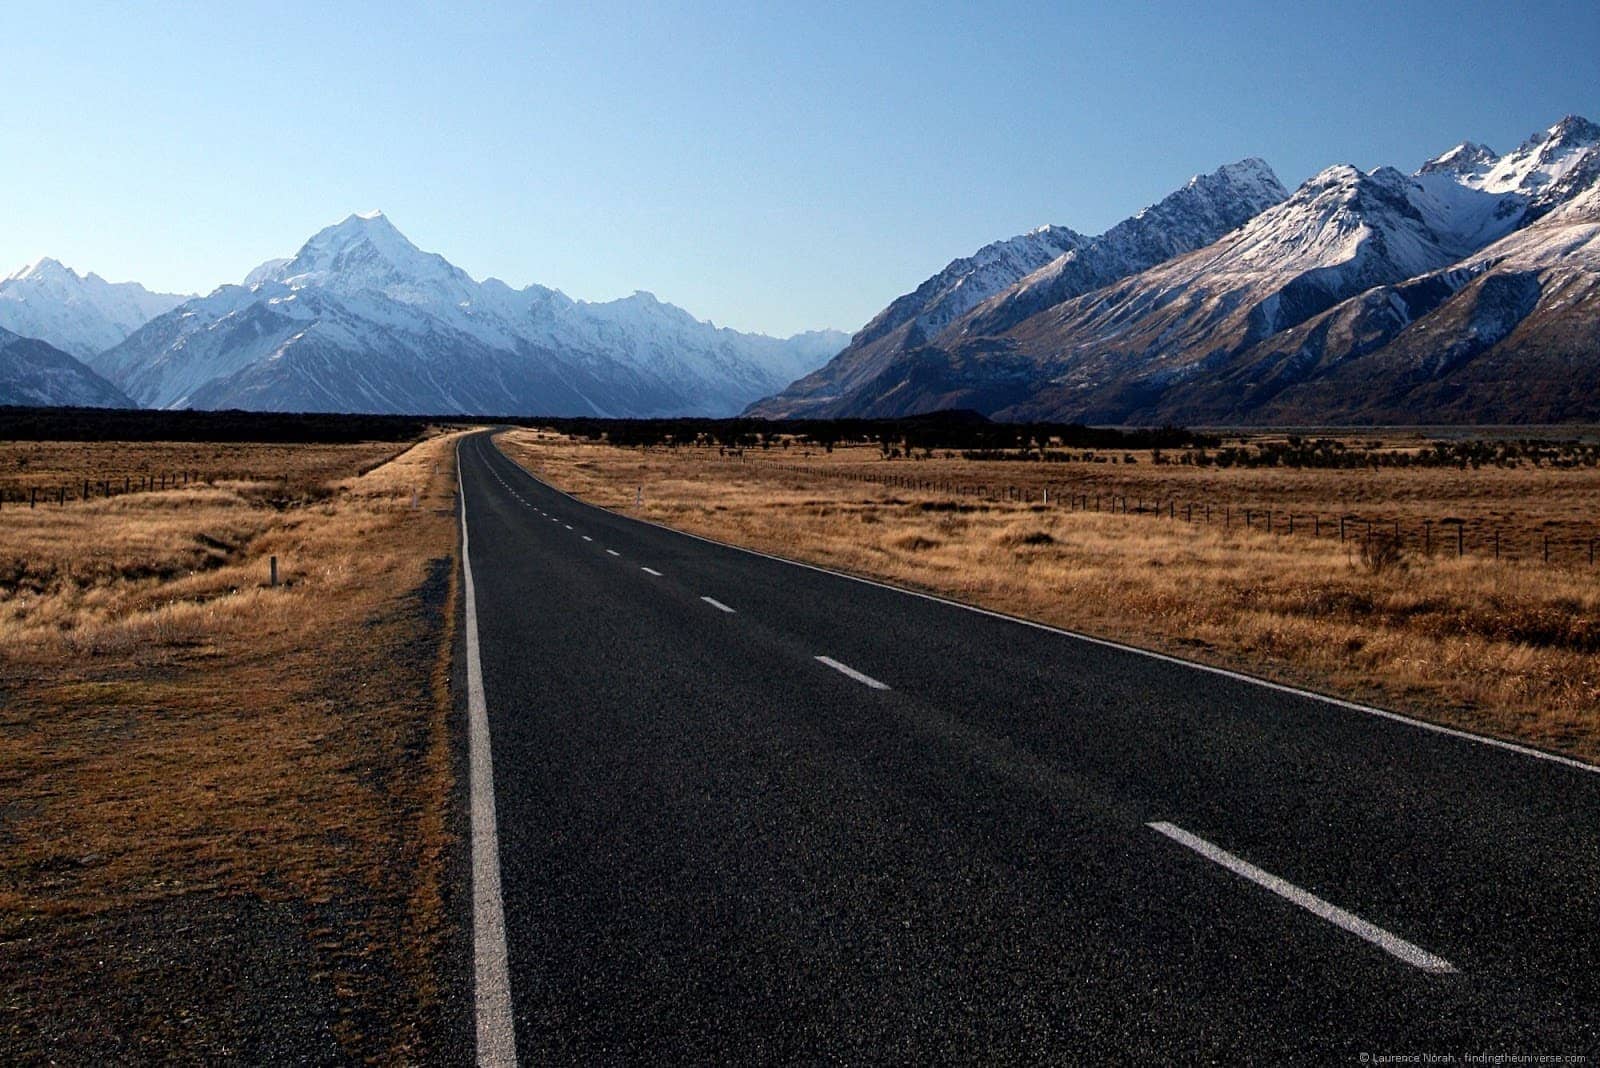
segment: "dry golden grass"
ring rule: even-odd
[[[1054,498],[1084,493],[1108,509],[1112,495],[1128,498],[1129,509],[1173,502],[1180,516],[1188,503],[1199,516],[1210,503],[1214,522],[1221,524],[1225,508],[1238,523],[1249,509],[1259,523],[1269,510],[1280,533],[1290,513],[1296,516],[1296,533],[1306,535],[1319,515],[1325,532],[1341,513],[1359,518],[1382,530],[1399,521],[1406,544],[1421,544],[1423,521],[1431,521],[1433,543],[1441,552],[1454,546],[1454,533],[1441,524],[1448,518],[1464,521],[1466,552],[1492,556],[1492,532],[1500,530],[1503,557],[1531,559],[1542,555],[1542,535],[1549,533],[1558,563],[1587,563],[1588,542],[1600,534],[1600,468],[1515,467],[1303,469],[1187,466],[1176,462],[1155,464],[1150,450],[1098,450],[1102,462],[969,461],[935,452],[931,459],[884,461],[877,447],[837,447],[832,453],[799,447],[744,451],[742,464],[799,465],[824,477],[894,475],[915,480],[992,487],[1016,486],[1036,501],[1047,486]],[[1362,436],[1351,444],[1378,445],[1392,451],[1415,450],[1422,442],[1412,436],[1387,440]],[[1174,462],[1179,453],[1168,450],[1164,458]]]
[[[550,433],[514,431],[500,438],[506,451],[540,476],[594,503],[736,543],[929,590],[988,607],[1406,710],[1440,721],[1597,760],[1600,748],[1600,584],[1589,570],[1404,553],[1399,561],[1363,560],[1359,544],[1172,520],[958,496],[844,480],[830,473],[858,469],[970,484],[1018,484],[1034,468],[1038,484],[1065,485],[1068,477],[1111,479],[1101,468],[1068,473],[1063,465],[872,460],[864,449],[803,456],[798,448],[720,458],[715,449],[638,450],[575,442]],[[1152,497],[1182,489],[1230,501],[1299,509],[1313,499],[1359,501],[1365,509],[1459,514],[1473,508],[1521,514],[1530,524],[1574,515],[1584,502],[1596,503],[1600,480],[1593,471],[1199,471],[1118,464],[1118,486],[1145,486]],[[633,508],[635,489],[643,485],[643,509]]]
[[[62,507],[7,509],[0,527],[0,978],[14,1038],[34,1017],[71,1007],[73,990],[29,991],[21,977],[29,947],[65,924],[153,903],[245,897],[293,903],[342,1015],[336,1034],[352,1057],[413,1060],[428,1048],[421,1028],[441,1000],[432,984],[445,928],[442,884],[451,781],[446,602],[454,597],[453,438],[433,438],[359,475],[397,446],[215,447],[251,453],[258,480],[111,497]],[[282,586],[266,587],[271,555],[279,556]],[[62,446],[80,459],[95,448]]]
[[[84,481],[91,482],[90,497],[98,499],[104,491],[100,483],[107,483],[113,495],[149,486],[159,490],[183,483],[185,472],[192,480],[222,483],[258,483],[292,491],[315,487],[370,469],[404,451],[405,446],[387,442],[317,445],[242,443],[129,442],[21,442],[0,442],[0,494],[6,499],[0,511],[9,511],[36,489],[41,508],[56,500],[58,491],[64,491],[71,502],[82,498]]]

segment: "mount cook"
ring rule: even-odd
[[[142,406],[306,411],[647,416],[730,414],[826,360],[843,345],[844,335],[820,330],[783,340],[715,327],[645,293],[606,303],[587,303],[535,284],[518,291],[493,278],[480,283],[442,257],[418,249],[379,212],[351,216],[313,236],[294,257],[262,264],[239,285],[227,285],[157,316],[87,362]]]

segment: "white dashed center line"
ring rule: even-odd
[[[735,614],[735,610],[727,605],[715,599],[708,596],[702,596],[701,600],[713,607],[723,612],[731,614]]]
[[[607,549],[606,552],[610,555],[615,557],[620,556],[620,553],[615,550]]]
[[[564,524],[565,529],[569,531],[573,530],[573,527],[570,525],[566,525]]]
[[[592,542],[592,537],[585,535],[581,536],[584,541],[588,542]]]
[[[856,681],[874,689],[885,690],[891,689],[888,685],[827,656],[817,655],[816,660]]]
[[[641,570],[655,577],[661,577],[662,573],[649,567],[641,567]]]
[[[1232,854],[1168,822],[1150,822],[1147,826],[1214,862],[1296,904],[1329,922],[1378,946],[1397,958],[1422,970],[1436,974],[1450,974],[1457,970],[1451,963],[1296,886],[1251,864]]]

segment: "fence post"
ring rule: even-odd
[[[1346,517],[1342,515],[1339,518],[1339,539],[1342,544],[1346,539]]]
[[[30,487],[30,510],[36,506],[37,491],[36,487]]]
[[[1457,525],[1457,542],[1458,558],[1462,557],[1464,553],[1464,521]]]
[[[1547,565],[1549,562],[1549,535],[1546,531],[1543,535],[1543,563]]]
[[[1292,511],[1288,516],[1287,534],[1292,535],[1294,531],[1294,517]]]
[[[271,587],[277,587],[278,583],[278,560],[275,554],[269,557],[269,565],[270,577],[269,582]]]
[[[1431,530],[1432,520],[1424,520],[1424,555],[1431,555]]]
[[[1498,527],[1493,531],[1494,557],[1497,561],[1500,559],[1500,533]]]

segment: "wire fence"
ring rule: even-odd
[[[1600,523],[1587,531],[1556,528],[1530,531],[1523,525],[1512,529],[1492,518],[1436,518],[1380,516],[1353,511],[1321,512],[1305,509],[1241,506],[1236,503],[1171,496],[1145,496],[1099,485],[1089,491],[1065,482],[1021,487],[1014,484],[913,477],[906,475],[777,463],[760,464],[783,472],[945,495],[949,497],[1034,504],[1038,506],[1193,524],[1212,524],[1277,535],[1337,539],[1340,544],[1355,543],[1370,548],[1380,541],[1397,550],[1433,555],[1473,556],[1565,567],[1595,567],[1600,557]]]
[[[60,506],[137,493],[155,492],[181,488],[202,481],[200,473],[195,471],[147,472],[136,474],[56,482],[43,485],[0,485],[0,511],[10,507],[36,508],[43,506]],[[206,481],[228,480],[212,475]],[[251,476],[238,476],[247,481]]]

